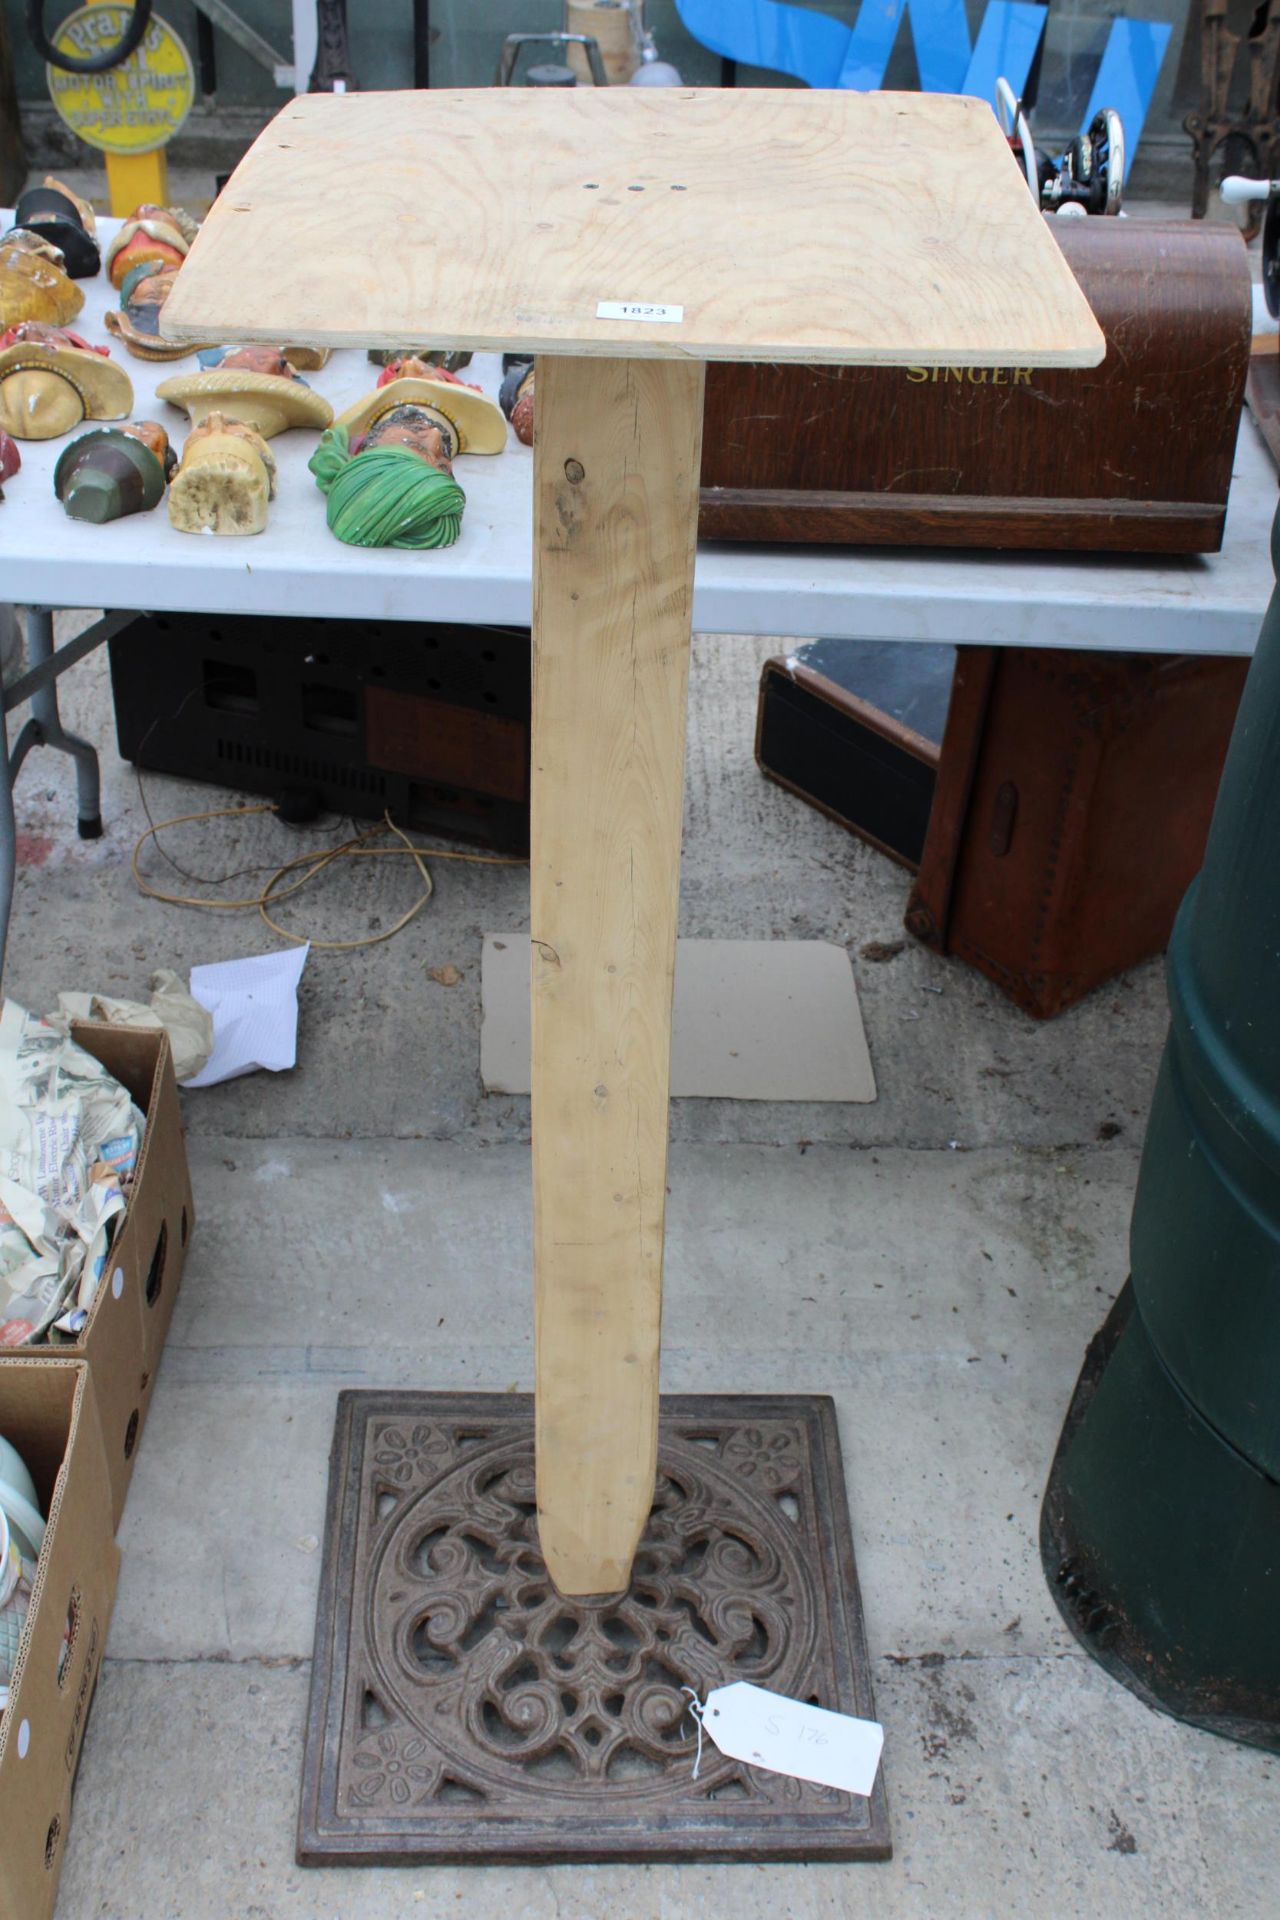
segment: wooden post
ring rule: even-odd
[[[985,103],[974,99],[873,93],[610,88],[515,89],[300,96],[253,145],[205,222],[163,313],[172,339],[394,346],[421,333],[470,349],[537,353],[534,741],[532,790],[533,1078],[538,1473],[542,1544],[553,1580],[568,1595],[623,1589],[653,1495],[671,992],[673,983],[684,720],[704,361],[913,366],[1094,366],[1105,342]],[[457,551],[423,564],[424,607],[433,573],[462,580],[489,538],[482,516]],[[272,272],[246,276],[243,261],[261,257]]]
[[[533,1158],[537,1480],[541,1546],[553,1581],[567,1595],[624,1590],[654,1492],[672,996],[676,935],[689,647],[705,369],[700,361],[543,357],[537,363],[531,857]]]

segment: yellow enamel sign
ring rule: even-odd
[[[124,64],[95,74],[67,72],[47,66],[49,92],[59,116],[81,140],[108,154],[136,154],[163,146],[182,125],[195,99],[195,75],[185,44],[169,25],[154,15],[140,45]],[[104,3],[84,6],[66,18],[53,40],[59,50],[81,58],[117,43],[123,37],[131,9],[127,5]]]

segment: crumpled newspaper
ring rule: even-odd
[[[48,1024],[6,998],[0,1011],[0,1345],[21,1346],[78,1334],[101,1278],[145,1132],[145,1116],[97,1059]]]
[[[211,1014],[191,994],[173,969],[158,969],[150,978],[150,1006],[93,993],[61,992],[58,996],[59,1012],[48,1016],[48,1023],[60,1032],[68,1032],[71,1021],[91,1020],[152,1030],[163,1027],[169,1038],[176,1080],[182,1084],[201,1072],[208,1062],[214,1046],[214,1022]]]

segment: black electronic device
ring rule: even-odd
[[[274,799],[296,818],[321,810],[373,820],[388,814],[404,827],[472,840],[514,853],[527,853],[531,638],[527,628],[173,613],[140,616],[109,642],[119,752],[145,770],[174,774]]]

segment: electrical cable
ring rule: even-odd
[[[264,923],[281,938],[319,950],[352,951],[386,942],[409,925],[428,903],[435,888],[426,859],[499,866],[527,866],[523,857],[480,854],[417,846],[387,814],[382,823],[354,834],[336,847],[311,849],[277,866],[261,892],[243,899],[223,900],[167,893],[151,884],[142,873],[139,862],[144,846],[151,840],[165,859],[171,859],[156,837],[168,828],[223,818],[242,818],[250,814],[279,814],[272,802],[254,806],[214,809],[177,816],[156,824],[147,808],[150,824],[135,843],[131,860],[132,875],[140,893],[161,903],[210,911],[257,911]],[[269,909],[299,892],[333,864],[345,859],[412,858],[422,882],[422,894],[390,928],[355,940],[339,941],[312,939],[281,926]],[[390,832],[402,842],[400,846],[376,847],[365,844]],[[240,869],[239,873],[267,870],[263,868]]]
[[[146,729],[133,754],[134,769],[140,804],[154,836],[164,826],[173,822],[156,823],[146,792],[143,776],[145,751],[153,733],[160,727],[178,720],[192,700],[202,695],[205,690],[200,682],[191,686],[173,711],[166,715],[157,715]],[[269,862],[254,863],[218,876],[198,874],[185,867],[155,838],[156,852],[181,878],[199,885],[223,885],[252,873],[273,873],[278,870]],[[225,810],[229,817],[262,809],[239,807]],[[345,823],[352,835],[356,832],[354,817],[346,816]],[[316,831],[340,832],[345,821],[340,818],[333,828]]]

